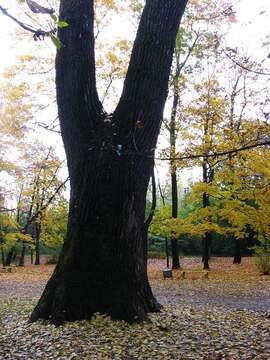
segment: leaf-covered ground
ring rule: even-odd
[[[160,302],[165,305],[162,313],[150,315],[150,321],[143,324],[129,325],[122,322],[116,322],[97,314],[93,320],[66,324],[58,328],[41,322],[29,325],[26,320],[53,269],[51,266],[16,268],[10,273],[0,273],[0,359],[113,359],[118,360],[147,359],[203,359],[207,360],[228,359],[241,359],[245,360],[262,359],[270,359],[270,277],[261,276],[257,273],[252,259],[244,259],[243,264],[239,267],[231,265],[231,259],[214,259],[211,263],[212,268],[207,279],[201,269],[200,259],[186,258],[181,262],[186,274],[184,279],[182,271],[175,271],[173,279],[162,280],[163,260],[151,260],[149,264],[149,273],[153,289]]]

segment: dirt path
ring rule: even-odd
[[[222,307],[226,309],[233,309],[248,310],[262,312],[270,312],[270,276],[261,276],[257,271],[253,259],[248,258],[244,259],[242,266],[233,266],[230,259],[219,258],[213,259],[211,263],[212,269],[208,273],[208,279],[203,278],[206,272],[202,271],[200,259],[196,258],[186,258],[182,260],[182,269],[178,271],[174,271],[173,280],[169,279],[165,280],[162,277],[162,270],[164,266],[164,261],[160,260],[150,260],[149,265],[150,278],[153,290],[156,296],[163,305],[178,305],[183,304],[201,308]],[[183,270],[186,274],[183,280]]]
[[[212,263],[213,270],[210,271],[208,279],[201,279],[203,273],[200,269],[200,259],[196,258],[184,258],[181,265],[185,267],[186,279],[182,279],[181,276],[183,270],[174,272],[173,280],[168,279],[164,280],[162,276],[162,270],[164,266],[164,260],[149,260],[149,275],[153,290],[160,303],[164,305],[189,305],[202,308],[221,307],[228,309],[234,309],[249,310],[263,312],[270,312],[270,276],[260,276],[255,271],[253,262],[249,259],[244,259],[242,267],[233,267],[228,259],[215,259]],[[16,298],[31,299],[39,297],[48,279],[52,273],[54,267],[50,265],[43,265],[39,267],[29,266],[22,268],[13,268],[11,273],[0,273],[0,292],[1,298]],[[219,270],[222,266],[223,270]]]
[[[153,291],[164,307],[161,313],[150,314],[151,321],[131,326],[125,323],[112,321],[108,318],[98,315],[91,320],[65,324],[57,328],[42,321],[29,325],[27,321],[34,305],[41,293],[53,270],[53,266],[14,268],[11,273],[0,273],[0,360],[69,360],[74,359],[89,360],[208,360],[270,360],[270,277],[262,277],[257,273],[252,261],[246,259],[241,267],[232,267],[229,259],[216,259],[211,262],[212,268],[207,279],[202,276],[200,259],[189,259],[181,261],[187,275],[184,280],[181,271],[175,271],[173,280],[164,280],[162,276],[164,261],[156,260],[149,262],[149,275]]]
[[[194,307],[206,308],[217,307],[221,307],[227,309],[244,310],[248,310],[260,312],[270,312],[270,289],[260,291],[259,287],[255,287],[249,294],[244,294],[226,295],[223,293],[212,293],[202,288],[196,288],[198,287],[190,288],[182,287],[180,291],[160,291],[153,288],[155,295],[161,304],[166,305],[190,305]],[[263,292],[263,297],[260,296]]]

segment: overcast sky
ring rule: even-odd
[[[236,15],[238,22],[233,25],[230,37],[230,42],[236,45],[246,47],[251,52],[261,53],[261,44],[263,39],[267,33],[270,35],[270,0],[234,0],[235,5]],[[8,35],[12,32],[15,26],[11,20],[0,14],[0,44],[1,48],[0,65],[0,72],[13,61],[14,48],[20,44],[15,44]],[[120,36],[126,32],[125,27],[128,26],[122,17],[122,21],[118,19],[115,23],[113,35],[116,36]],[[9,9],[12,14],[20,14],[17,10],[18,6],[14,0],[0,0],[0,4],[6,8]],[[46,0],[40,0],[41,3],[46,3]]]
[[[227,38],[230,46],[234,45],[240,47],[243,51],[248,53],[258,59],[266,56],[266,49],[261,46],[267,34],[270,36],[270,0],[234,0],[236,13],[237,22],[232,25],[231,30]],[[16,42],[12,34],[17,27],[12,21],[0,13],[0,47],[1,51],[0,58],[0,78],[3,73],[5,68],[13,65],[16,61],[16,54],[26,52],[25,46],[25,42]],[[119,17],[115,19],[113,27],[104,35],[108,38],[112,35],[118,37],[125,36],[130,30],[127,19],[123,17]],[[34,51],[42,51],[42,47],[52,52],[52,57],[55,49],[48,40],[37,44],[32,39],[31,34],[27,34],[25,39],[29,38],[29,46]],[[24,16],[18,7],[18,3],[14,0],[0,0],[0,4],[17,16]],[[40,0],[41,3],[46,3],[46,0]]]

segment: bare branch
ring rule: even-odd
[[[34,13],[50,14],[54,14],[55,10],[52,8],[47,8],[40,5],[34,1],[32,0],[26,0],[26,2],[30,10]]]
[[[17,209],[15,208],[11,209],[3,207],[0,207],[0,213],[11,212],[13,212]]]
[[[175,157],[159,158],[155,158],[153,159],[162,160],[168,160],[166,161],[174,160],[178,160],[178,161],[191,159],[206,158],[214,158],[227,155],[252,149],[259,147],[270,145],[270,140],[269,140],[262,142],[253,144],[245,145],[239,148],[235,148],[230,150],[220,152],[216,152],[211,154],[200,154],[188,155],[180,157]]]
[[[246,144],[241,147],[223,151],[219,152],[215,152],[206,154],[194,154],[182,156],[170,157],[154,157],[150,155],[149,154],[148,156],[146,152],[132,152],[128,151],[126,152],[122,152],[122,156],[139,156],[144,157],[148,159],[154,160],[171,161],[179,161],[192,159],[207,158],[216,158],[220,156],[225,156],[230,154],[234,154],[240,152],[250,150],[256,148],[265,146],[270,145],[270,140],[266,140],[266,141],[250,144]]]
[[[254,70],[251,68],[244,65],[237,60],[235,59],[231,56],[225,51],[224,52],[225,56],[228,58],[235,64],[241,68],[249,72],[251,72],[258,75],[270,76],[270,73],[264,72],[265,71]]]
[[[69,180],[69,177],[57,187],[55,191],[45,204],[34,214],[32,216],[28,221],[27,223],[22,230],[23,231],[25,231],[28,226],[35,221],[42,212],[43,211],[50,205],[55,198],[56,196]]]
[[[3,14],[4,15],[8,17],[16,23],[22,28],[27,31],[32,33],[33,35],[34,40],[43,40],[46,36],[50,36],[56,33],[56,28],[48,31],[45,31],[41,29],[37,29],[29,25],[22,22],[12,15],[4,8],[0,5],[0,10]]]

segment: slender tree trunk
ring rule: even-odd
[[[25,264],[25,256],[26,246],[24,242],[23,243],[21,253],[19,261],[19,266],[23,267]]]
[[[8,251],[5,262],[5,266],[10,266],[15,253],[15,247],[13,247]]]
[[[145,320],[148,312],[160,310],[160,306],[154,298],[147,278],[146,255],[145,208],[147,187],[153,168],[153,157],[163,113],[176,34],[181,16],[186,4],[186,0],[147,1],[141,19],[120,101],[113,115],[106,115],[98,98],[95,83],[94,40],[93,27],[93,0],[62,0],[60,7],[60,18],[68,23],[68,27],[59,30],[59,37],[63,45],[57,54],[56,67],[57,97],[61,130],[67,157],[71,189],[68,227],[66,239],[56,268],[31,316],[30,321],[44,318],[55,324],[82,319],[88,319],[96,312],[107,314],[113,318],[133,322]]]
[[[178,243],[178,239],[172,236],[171,241],[172,260],[172,269],[176,269],[180,268],[179,252]]]
[[[178,214],[178,200],[177,183],[177,179],[176,174],[175,172],[171,174],[172,196],[172,216],[173,218],[177,218]],[[172,269],[175,269],[180,268],[179,251],[177,238],[172,234],[171,240],[172,258]]]
[[[210,247],[212,238],[212,234],[210,232],[206,232],[205,236],[204,237],[202,242],[203,248],[203,254],[202,259],[203,265],[203,269],[210,269],[209,263],[210,255]]]
[[[16,251],[14,251],[12,259],[13,260],[11,261],[15,263],[17,258],[17,255]]]
[[[5,255],[3,247],[1,245],[1,256],[2,266],[5,267]]]
[[[233,263],[236,264],[241,264],[242,257],[241,254],[241,245],[240,240],[235,237],[234,238],[234,245],[235,243],[234,252],[234,256]]]
[[[175,72],[173,78],[173,103],[171,111],[170,128],[169,126],[170,134],[170,144],[171,170],[172,211],[172,218],[178,218],[178,196],[177,173],[177,165],[173,159],[176,155],[176,140],[177,136],[176,125],[177,110],[179,105],[180,95],[179,77],[191,54],[197,42],[199,35],[196,35],[195,39],[192,45],[189,49],[187,56],[180,63],[181,50],[181,46],[175,49],[175,57],[176,67]],[[177,239],[172,235],[171,239],[172,259],[172,268],[175,269],[180,268],[179,250],[178,243]]]
[[[34,261],[34,251],[31,247],[30,253],[31,261],[31,265],[33,265]]]
[[[40,265],[40,235],[41,231],[40,224],[36,223],[35,226],[36,226],[36,230],[35,234],[36,232],[35,245],[35,265]]]
[[[171,114],[170,129],[170,155],[172,159],[170,164],[171,170],[171,186],[172,208],[172,218],[178,218],[178,200],[177,177],[177,167],[173,159],[176,153],[176,118],[177,108],[179,101],[179,93],[178,78],[176,75],[174,86],[174,94],[172,110]],[[172,269],[180,268],[179,251],[177,238],[172,233],[171,238],[172,264]]]
[[[203,255],[202,256],[203,268],[206,269],[210,269],[209,263],[210,247],[212,238],[212,234],[208,231],[207,231],[204,236],[202,240]],[[209,179],[212,180],[208,173],[207,165],[205,161],[203,163],[203,182],[207,183]],[[207,193],[203,193],[203,208],[207,208],[210,204],[210,201],[209,196]]]
[[[237,97],[237,93],[239,93],[239,89],[237,92],[239,82],[241,77],[241,73],[237,77],[235,82],[233,86],[230,98],[231,103],[230,110],[230,121],[229,123],[231,132],[230,136],[232,141],[234,134],[238,134],[242,119],[241,120],[241,117],[237,120],[238,124],[236,124],[235,117],[235,102]],[[234,255],[233,264],[240,264],[241,262],[241,251],[240,242],[233,234],[234,250]],[[234,174],[235,172],[232,155],[230,153],[228,157],[229,161],[229,168],[231,173]],[[232,192],[233,190],[234,181],[233,180],[229,182],[229,186]],[[233,200],[238,196],[233,193],[232,194],[231,199]],[[241,109],[243,110],[246,105]],[[244,81],[244,85],[245,87],[245,83]]]

